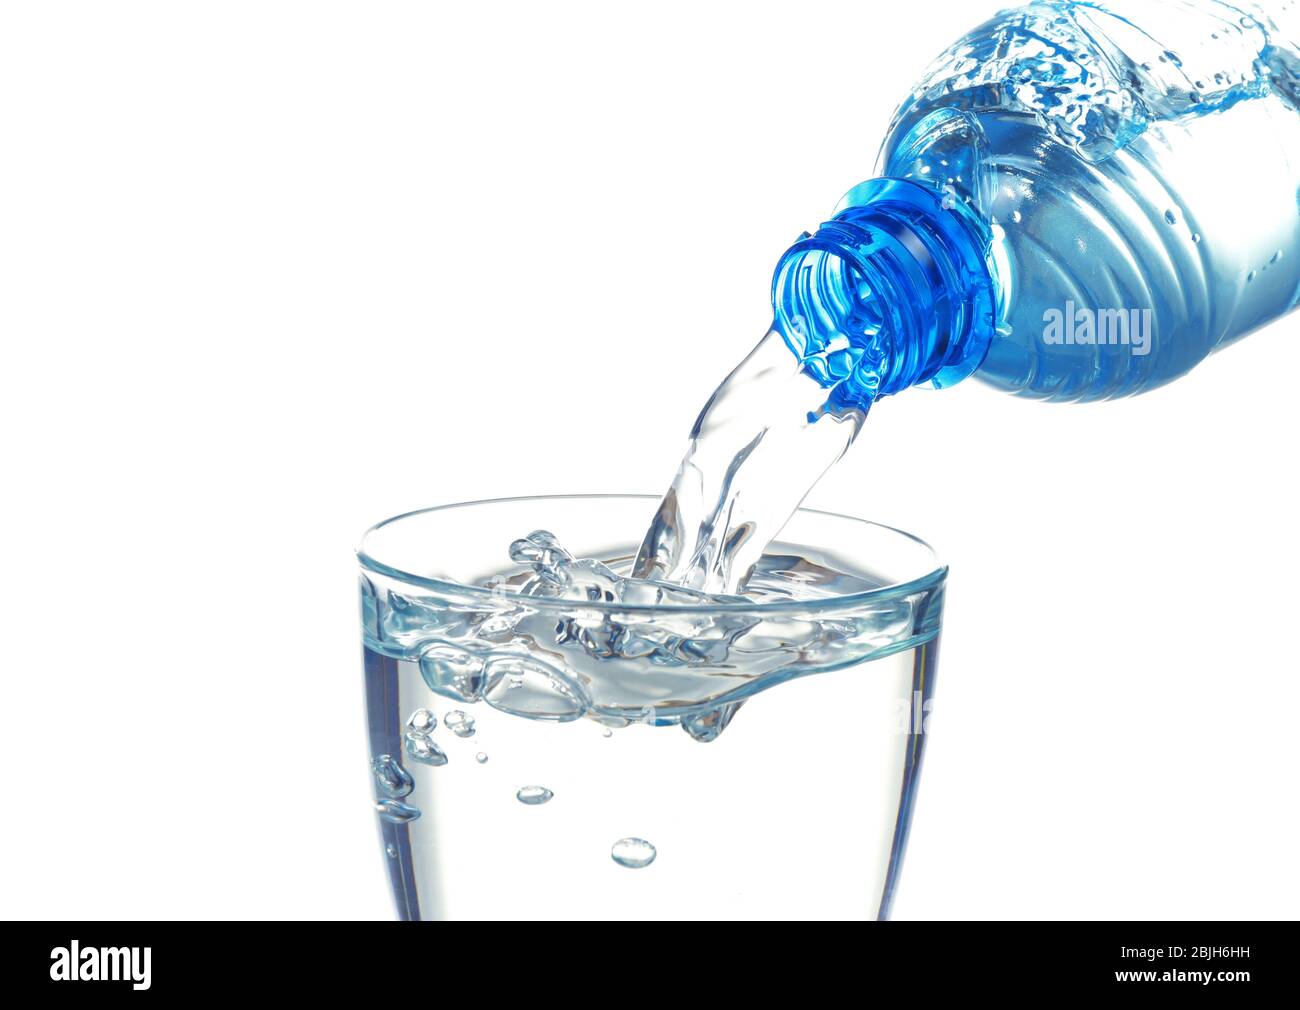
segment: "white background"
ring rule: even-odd
[[[0,915],[8,917],[386,917],[391,915],[368,801],[352,548],[367,524],[400,511],[448,501],[529,493],[663,490],[698,406],[767,327],[769,274],[779,253],[869,172],[892,107],[933,56],[993,3],[858,3],[585,5],[288,3],[6,4],[0,26],[0,336],[3,340],[4,695],[0,710]],[[1175,385],[1130,402],[1044,407],[969,384],[880,403],[855,449],[808,501],[903,527],[928,538],[952,564],[938,706],[896,918],[1291,917],[1300,909],[1296,848],[1295,466],[1300,319],[1289,318],[1212,359]]]

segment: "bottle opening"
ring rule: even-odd
[[[837,400],[865,407],[874,399],[926,381],[947,387],[972,373],[984,358],[994,325],[994,286],[985,257],[989,242],[971,212],[953,207],[932,189],[905,180],[877,179],[854,188],[856,203],[793,245],[780,260],[772,283],[775,326],[806,369],[827,387],[835,387]]]

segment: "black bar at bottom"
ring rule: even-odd
[[[842,978],[870,1001],[872,993],[919,994],[956,985],[973,993],[1007,994],[1205,992],[1234,1000],[1294,991],[1297,979],[1291,923],[886,923],[849,928],[808,923],[789,929],[774,923],[673,925],[671,932],[651,923],[602,924],[598,933],[577,924],[456,924],[241,922],[8,923],[0,957],[4,989],[55,995],[60,988],[96,997],[114,990],[132,994],[339,994],[341,985],[374,986],[400,1000],[426,992],[462,999],[494,995],[515,979],[534,999],[578,987],[593,998],[608,984],[611,999],[628,987],[672,988],[683,998],[713,975],[704,991],[718,998],[734,985],[788,976],[809,999],[832,996],[822,985]]]

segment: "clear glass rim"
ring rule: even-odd
[[[383,563],[366,552],[366,542],[376,531],[417,515],[490,505],[531,501],[598,500],[641,500],[651,506],[660,500],[660,495],[608,493],[580,494],[518,496],[458,502],[414,510],[385,519],[366,530],[355,553],[362,568],[380,575],[437,592],[474,597],[484,600],[525,604],[539,610],[572,611],[577,608],[587,611],[618,613],[656,612],[689,613],[738,612],[771,614],[776,613],[805,613],[870,605],[929,590],[943,583],[949,569],[927,542],[903,530],[840,513],[801,507],[798,512],[840,520],[875,528],[910,540],[925,550],[933,561],[933,566],[925,575],[861,592],[801,601],[748,602],[700,604],[632,604],[579,601],[540,597],[413,574]]]

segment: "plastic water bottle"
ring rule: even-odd
[[[881,149],[876,178],[851,189],[830,221],[785,252],[772,285],[777,330],[803,363],[846,409],[923,382],[945,387],[972,375],[1008,392],[1051,401],[1099,400],[1144,392],[1184,374],[1211,353],[1294,308],[1300,295],[1300,5],[1290,0],[1228,4],[1205,0],[1066,2],[1048,0],[1001,13],[951,45],[900,106]]]

